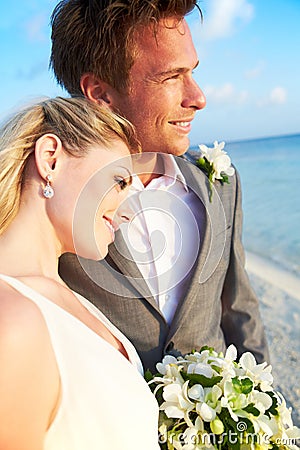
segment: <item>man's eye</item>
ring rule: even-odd
[[[172,76],[171,76],[166,79],[166,81],[169,80],[175,80],[179,78],[180,76],[180,74],[176,74]]]
[[[121,190],[124,190],[128,185],[128,184],[125,178],[124,178],[120,176],[115,176],[114,179],[116,183],[117,183]]]

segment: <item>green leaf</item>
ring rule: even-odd
[[[196,165],[206,173],[208,177],[209,183],[209,201],[212,202],[212,198],[213,190],[212,192],[213,180],[213,175],[215,171],[213,167],[213,164],[209,162],[206,158],[207,157],[202,157],[197,160],[196,161]]]
[[[197,160],[196,161],[196,165],[203,170],[209,175],[211,173],[213,173],[213,169],[212,164],[204,157],[202,157]]]
[[[204,387],[211,387],[213,386],[222,380],[222,376],[215,376],[211,378],[209,378],[203,375],[199,374],[188,374],[185,372],[181,372],[182,377],[185,381],[189,380],[190,382],[190,386],[192,386],[196,384],[200,384]]]
[[[147,383],[151,381],[151,379],[152,381],[154,377],[151,371],[149,370],[151,369],[147,369],[144,374],[144,377]]]
[[[207,162],[205,158],[200,158],[196,161],[196,165],[201,169],[208,175],[209,171],[209,167],[207,166]]]
[[[228,444],[228,449],[231,450],[240,450],[241,446],[238,438],[236,438],[236,443],[234,439],[233,438],[231,443],[230,441]]]
[[[168,448],[167,443],[159,443],[160,447],[161,450],[168,450]]]
[[[258,417],[260,415],[260,411],[256,408],[255,409],[254,403],[250,403],[252,404],[247,405],[247,407],[243,408],[244,410],[245,411],[255,416],[256,417]]]
[[[202,346],[199,352],[200,353],[206,350],[210,351],[208,352],[210,353],[214,352],[214,348],[212,347],[210,347],[206,345],[204,346]]]
[[[221,412],[219,415],[220,420],[224,423],[225,431],[223,435],[224,439],[222,443],[222,449],[227,450],[235,450],[240,448],[243,444],[243,440],[245,436],[249,436],[248,437],[249,442],[252,442],[252,436],[255,436],[255,431],[252,422],[248,419],[244,417],[240,419],[246,424],[246,429],[242,432],[239,428],[239,421],[235,422],[231,417],[226,408],[222,408]],[[227,438],[230,436],[230,439]]]
[[[270,415],[277,416],[279,415],[278,410],[278,401],[275,395],[275,393],[268,391],[265,393],[267,394],[271,397],[272,401],[272,405],[270,407],[265,413],[268,417],[272,416]]]
[[[211,368],[217,372],[218,373],[220,373],[222,369],[221,367],[211,364]]]
[[[229,179],[227,175],[225,174],[223,174],[221,173],[222,178],[221,182],[224,183],[230,184],[229,181]]]
[[[233,386],[235,391],[240,394],[244,394],[246,395],[250,393],[252,391],[253,387],[253,382],[249,378],[241,379],[241,380],[237,377],[236,377],[232,379]]]
[[[274,450],[278,450],[281,448],[279,446],[272,442],[269,443],[272,445],[271,449]]]

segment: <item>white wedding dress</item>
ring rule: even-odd
[[[43,450],[158,450],[158,407],[154,397],[142,376],[143,369],[139,358],[133,346],[126,338],[101,312],[82,296],[74,292],[79,301],[110,330],[123,345],[128,355],[130,362],[116,349],[79,320],[46,298],[17,279],[0,274],[0,278],[31,300],[38,306],[46,322],[59,369],[61,381],[61,402],[55,418],[47,432]]]

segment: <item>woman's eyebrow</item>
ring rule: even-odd
[[[133,176],[132,178],[132,173],[127,167],[123,166],[118,166],[121,168],[125,170],[128,174],[129,179],[128,183],[131,184],[132,182]]]
[[[131,175],[131,173],[129,169],[127,167],[123,166],[118,166],[128,172],[129,175]]]

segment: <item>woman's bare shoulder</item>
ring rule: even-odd
[[[22,364],[24,370],[42,370],[42,362],[51,359],[55,361],[54,354],[46,322],[38,306],[30,299],[0,279],[0,359],[7,362],[3,365],[8,370],[17,366],[21,369]]]
[[[28,448],[38,448],[49,425],[49,420],[59,394],[59,374],[46,323],[41,312],[36,304],[0,279],[0,358],[1,362],[0,383],[1,402],[0,407],[0,448],[9,448],[23,448],[23,444],[19,447],[17,442],[30,442]]]
[[[21,334],[24,338],[28,337],[29,339],[34,334],[45,329],[45,323],[42,315],[37,305],[27,297],[13,288],[4,281],[0,279],[0,321],[1,325],[0,330],[0,336],[4,337],[13,332],[16,339]]]

